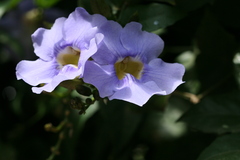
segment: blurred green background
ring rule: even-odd
[[[211,160],[240,160],[240,94],[239,90],[240,74],[240,53],[239,49],[240,35],[240,0],[234,0],[137,0],[0,0],[0,71],[1,75],[0,92],[0,160],[42,160],[46,159],[67,160]],[[98,13],[118,22],[123,26],[130,21],[139,21],[143,26],[143,30],[155,33],[161,36],[165,43],[164,52],[159,56],[165,61],[182,63],[186,69],[184,79],[185,83],[179,87],[175,92],[167,96],[154,96],[142,108],[126,102],[115,100],[105,103],[101,101],[94,104],[87,109],[85,114],[79,114],[79,110],[73,107],[85,96],[80,96],[76,91],[70,92],[63,88],[59,87],[51,94],[44,93],[39,95],[32,93],[31,87],[23,81],[16,81],[15,68],[18,62],[22,60],[36,60],[30,35],[39,27],[50,28],[56,18],[61,17],[66,17],[79,6],[83,7],[91,14]]]

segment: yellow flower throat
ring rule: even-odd
[[[78,67],[78,63],[80,56],[80,50],[78,49],[73,48],[68,46],[69,47],[67,47],[62,51],[58,54],[57,59],[58,63],[62,66],[64,66],[70,64],[74,65],[74,66]]]
[[[143,64],[142,62],[135,60],[131,57],[127,56],[129,57],[125,57],[122,61],[117,61],[114,66],[115,68],[116,74],[119,80],[122,80],[125,76],[128,73],[132,75],[137,79],[140,79],[142,74]]]

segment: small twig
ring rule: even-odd
[[[59,149],[63,140],[65,136],[65,134],[66,130],[65,132],[66,128],[65,130],[59,133],[59,138],[55,146],[50,148],[52,149],[51,150],[52,154],[46,159],[49,160],[53,160],[55,156],[60,154]]]
[[[199,102],[203,97],[201,94],[197,95],[187,92],[175,91],[173,94],[180,96],[186,99],[187,99],[194,104],[200,103]]]
[[[187,99],[194,104],[196,104],[200,102],[200,100],[210,93],[216,89],[228,79],[231,75],[230,73],[229,75],[228,75],[224,78],[222,79],[217,83],[208,89],[201,93],[197,95],[192,93],[187,92],[175,91],[174,90],[173,94],[181,96]]]
[[[51,155],[45,160],[53,160],[55,156],[60,154],[59,149],[63,140],[65,137],[67,131],[70,125],[67,124],[69,124],[68,115],[69,117],[69,112],[68,109],[65,113],[65,119],[61,122],[60,123],[57,127],[52,126],[52,124],[50,123],[46,124],[44,127],[46,131],[50,131],[55,133],[60,132],[59,135],[58,141],[57,142],[55,146],[51,147],[51,153],[52,151]]]

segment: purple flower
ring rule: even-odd
[[[35,61],[30,61],[24,60],[18,63],[16,70],[17,79],[22,79],[26,82],[33,86],[36,86],[40,84],[45,84],[41,87],[32,87],[33,92],[38,93],[45,91],[50,92],[54,90],[62,81],[69,80],[76,78],[82,78],[86,61],[98,50],[98,46],[104,37],[102,33],[98,33],[98,27],[107,21],[103,16],[97,14],[93,15],[89,15],[83,8],[77,8],[74,12],[70,14],[68,18],[58,18],[55,22],[50,30],[42,28],[37,29],[32,36],[34,51],[39,58]]]
[[[93,61],[87,61],[83,79],[87,83],[93,84],[99,91],[100,97],[107,97],[111,100],[116,99],[124,100],[141,106],[145,104],[151,96],[155,94],[166,95],[174,91],[179,85],[183,83],[182,79],[185,69],[182,64],[174,63],[172,64],[163,62],[161,59],[157,58],[163,49],[164,43],[160,37],[152,33],[149,33],[141,30],[141,24],[134,22],[129,23],[123,29],[118,23],[111,21],[100,27],[100,32],[104,34],[103,44],[96,54],[91,57],[95,60]]]

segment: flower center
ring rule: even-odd
[[[119,80],[122,80],[125,76],[128,73],[134,76],[135,78],[140,79],[142,74],[141,73],[141,72],[143,68],[143,63],[139,61],[135,60],[132,58],[128,56],[129,57],[126,57],[121,61],[116,62],[114,66],[115,68],[116,74]]]
[[[67,47],[58,54],[57,59],[57,60],[61,67],[65,66],[66,65],[71,64],[77,67],[78,67],[78,63],[80,56],[80,51],[79,49],[68,46],[69,47]]]

